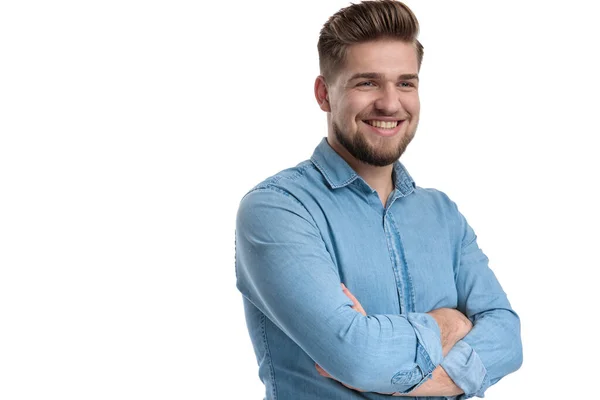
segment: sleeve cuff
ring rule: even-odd
[[[487,371],[479,356],[469,344],[460,339],[454,346],[443,360],[441,365],[454,383],[464,391],[464,395],[458,397],[459,400],[467,399],[475,396],[479,397],[483,397],[485,391],[490,385],[489,379],[487,375]]]
[[[416,365],[411,374],[402,373],[396,375],[393,379],[394,384],[417,382],[413,386],[403,391],[398,392],[405,394],[415,389],[431,378],[433,370],[439,365],[443,357],[439,327],[434,318],[427,314],[421,313],[409,313],[406,318],[416,332],[417,344],[415,362]]]
[[[434,318],[427,314],[423,313],[409,313],[406,318],[415,331],[419,345],[418,347],[416,363],[420,366],[425,376],[430,375],[437,366],[442,362],[443,356],[439,327]]]

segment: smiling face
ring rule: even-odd
[[[336,75],[335,80],[327,85],[321,77],[321,87],[326,93],[326,101],[321,104],[321,108],[330,112],[328,141],[334,149],[349,161],[357,160],[373,166],[387,166],[398,160],[415,134],[419,120],[420,106],[418,91],[418,63],[415,47],[412,43],[396,40],[378,40],[352,45],[348,48],[344,65]],[[320,88],[318,79],[316,89]],[[348,160],[349,155],[355,160]]]

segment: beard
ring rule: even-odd
[[[350,137],[343,132],[334,121],[332,125],[335,136],[338,142],[356,159],[370,165],[381,167],[392,164],[397,161],[404,152],[416,133],[416,127],[412,131],[408,131],[400,139],[399,143],[394,148],[376,148],[367,142],[365,135],[360,133],[358,129],[354,137]]]

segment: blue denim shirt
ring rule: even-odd
[[[432,371],[440,364],[465,394],[457,398],[482,396],[487,388],[521,365],[522,357],[519,320],[477,243],[475,234],[453,202],[441,191],[417,187],[401,163],[395,163],[393,173],[395,188],[384,207],[375,191],[322,139],[311,159],[266,180],[251,190],[243,199],[238,210],[236,232],[236,262],[237,286],[243,295],[247,325],[259,365],[259,376],[266,386],[266,399],[382,399],[390,397],[379,393],[408,392],[431,378]],[[443,307],[458,309],[474,323],[474,329],[443,358],[439,326],[426,312]],[[367,317],[355,311],[340,287],[342,281],[366,309]],[[339,381],[366,392],[353,391],[334,380],[321,377],[315,368],[315,362]]]

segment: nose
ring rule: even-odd
[[[384,115],[393,115],[398,113],[402,108],[401,100],[400,95],[395,85],[387,85],[382,87],[378,93],[379,95],[374,104],[375,108],[379,111]]]

